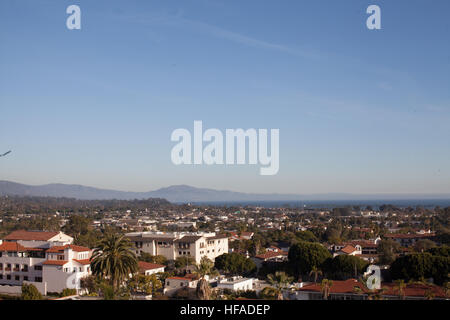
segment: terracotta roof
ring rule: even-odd
[[[157,269],[165,267],[164,265],[151,263],[140,261],[138,262],[139,270],[142,271]]]
[[[20,244],[15,242],[3,242],[0,246],[0,251],[19,252],[27,251],[27,248],[26,248]]]
[[[274,258],[275,257],[286,256],[288,253],[284,251],[272,252],[274,251],[269,251],[262,254],[257,255],[254,257],[265,260],[266,259]]]
[[[441,287],[433,285],[421,284],[407,284],[404,290],[405,296],[412,297],[424,297],[426,292],[431,289],[436,298],[445,298],[445,292]],[[388,290],[382,295],[388,295],[397,296],[399,295],[398,290],[395,283],[383,283],[382,286]]]
[[[26,240],[31,241],[29,240],[42,241],[46,241],[50,239],[59,234],[59,232],[52,232],[36,231],[16,230],[18,231],[14,231],[8,235],[3,239],[8,240]]]
[[[407,284],[404,290],[405,296],[412,297],[424,297],[426,292],[430,290],[433,292],[436,298],[444,298],[445,294],[444,290],[440,287],[431,285],[421,284]],[[354,287],[358,287],[363,291],[361,292],[367,293],[367,289],[358,281],[355,279],[351,279],[344,281],[340,281],[334,280],[330,290],[331,293],[340,294],[350,294],[355,293]],[[395,283],[382,283],[381,287],[387,289],[383,294],[383,296],[398,296],[399,294]],[[307,285],[301,288],[297,291],[322,292],[320,282],[315,284]]]
[[[51,253],[58,253],[62,252],[67,248],[69,248],[73,250],[73,251],[80,252],[90,251],[90,249],[86,247],[74,245],[67,245],[63,246],[54,246],[48,249],[46,252]]]
[[[346,246],[339,251],[341,251],[347,254],[350,254],[354,252],[355,250],[356,252],[356,248],[352,246],[348,245]]]
[[[43,262],[43,265],[57,265],[62,266],[69,262],[65,260],[47,260]]]

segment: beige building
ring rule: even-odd
[[[170,260],[174,260],[179,257],[186,256],[192,256],[198,264],[201,258],[205,256],[214,261],[216,257],[228,252],[228,239],[226,235],[217,235],[214,233],[179,233],[175,232],[171,233],[157,232],[144,232],[140,233],[130,233],[126,236],[135,244],[135,251],[138,255],[143,252],[153,255],[161,255]]]

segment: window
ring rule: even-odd
[[[14,271],[20,271],[20,265],[19,264],[15,264]]]
[[[0,279],[3,279],[3,275],[1,273],[0,275]]]
[[[57,258],[57,260],[64,260],[64,255],[58,255]]]
[[[35,265],[34,268],[34,270],[38,270],[38,271],[42,270],[42,266],[40,265]]]
[[[26,264],[24,264],[22,268],[22,272],[28,272],[28,265]]]
[[[35,277],[35,282],[42,282],[42,277]]]
[[[20,276],[15,276],[15,280],[18,281],[20,281]]]
[[[4,264],[0,263],[0,270],[3,270],[3,265]]]
[[[7,280],[11,280],[11,275],[7,275]]]
[[[28,281],[28,276],[24,276],[23,279],[24,281]]]

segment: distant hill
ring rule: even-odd
[[[398,200],[402,199],[406,200],[427,199],[450,199],[450,194],[353,194],[339,193],[317,194],[302,195],[290,194],[267,194],[243,193],[224,190],[219,190],[200,188],[184,185],[172,186],[148,192],[129,192],[96,188],[79,185],[57,184],[51,184],[36,186],[28,185],[7,181],[0,181],[0,196],[10,195],[21,196],[65,197],[86,200],[100,200],[111,199],[126,200],[156,198],[162,198],[172,202],[179,202],[183,203],[192,202],[233,202],[272,201],[332,201],[355,200]]]

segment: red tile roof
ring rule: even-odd
[[[164,265],[151,263],[140,261],[138,262],[139,270],[143,272],[143,271],[157,269],[165,267]]]
[[[341,251],[347,254],[350,254],[354,252],[355,250],[356,252],[356,248],[352,246],[348,245],[345,246],[345,247],[340,250]]]
[[[404,290],[405,296],[410,297],[424,297],[426,292],[430,290],[433,292],[436,298],[444,298],[445,294],[444,290],[440,287],[432,285],[420,284],[407,284]],[[350,294],[355,293],[354,287],[359,287],[364,293],[368,292],[366,288],[358,281],[354,279],[348,279],[350,280],[342,281],[334,280],[330,290],[331,293],[340,294]],[[383,296],[398,296],[399,294],[395,283],[382,283],[381,287],[387,289],[383,294]],[[320,282],[315,284],[307,285],[299,289],[299,291],[322,292]]]
[[[57,265],[62,266],[69,262],[68,261],[62,260],[47,260],[43,262],[43,265]]]
[[[27,251],[27,248],[26,248],[18,243],[14,242],[3,242],[0,246],[0,251],[19,252]]]
[[[8,235],[3,239],[8,240],[26,240],[31,241],[29,240],[42,241],[46,241],[50,239],[59,234],[59,232],[52,232],[36,231],[16,230],[18,231],[14,231]]]

